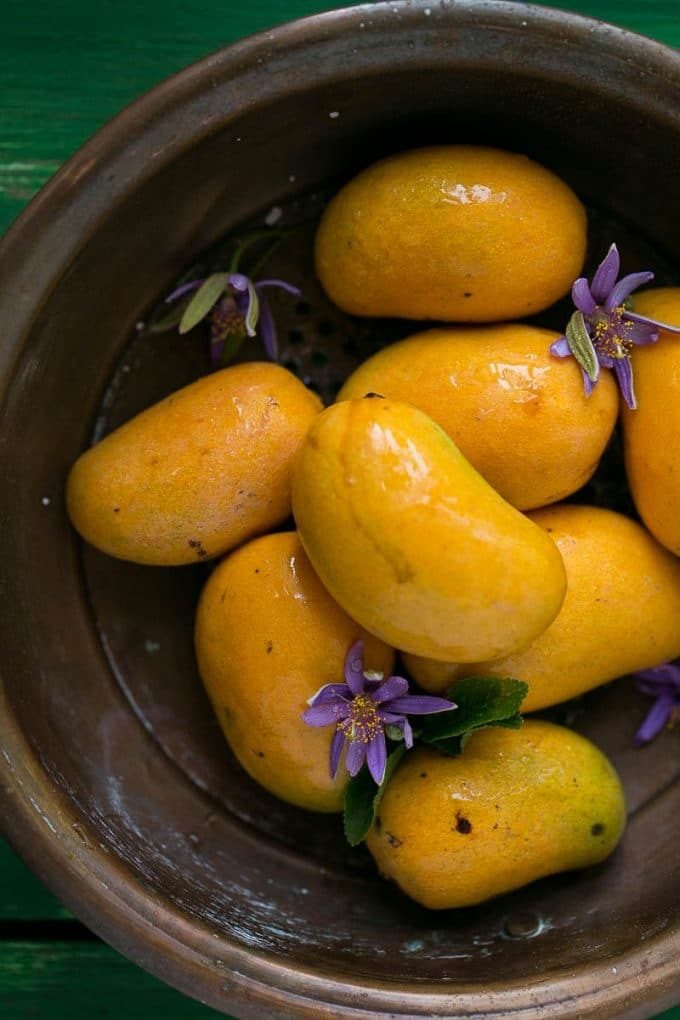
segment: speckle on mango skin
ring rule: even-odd
[[[322,407],[320,400],[292,374],[277,364],[252,362],[217,371],[180,390],[133,418],[79,457],[69,474],[66,497],[70,519],[83,538],[99,549],[118,558],[144,564],[180,565],[209,559],[282,522],[290,513],[291,464],[308,426]]]
[[[397,154],[368,167],[342,188],[327,207],[317,232],[315,251],[316,272],[330,299],[342,309],[355,315],[482,322],[521,318],[547,307],[565,294],[582,269],[586,243],[586,218],[583,206],[572,190],[552,172],[522,155],[484,146],[434,146]]]
[[[449,758],[421,745],[405,756],[386,787],[380,803],[380,825],[374,824],[367,837],[367,845],[381,873],[423,906],[436,909],[471,906],[556,872],[591,866],[604,860],[616,846],[625,825],[625,805],[621,784],[610,762],[591,742],[570,730],[543,721],[527,720],[519,731],[493,727],[473,733],[461,755]],[[423,770],[429,775],[427,784],[420,779]],[[398,847],[389,837],[398,832]],[[577,775],[578,787],[570,781]]]

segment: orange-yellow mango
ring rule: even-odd
[[[586,249],[586,216],[581,202],[561,178],[523,155],[481,146],[453,145],[419,149],[396,154],[368,167],[341,189],[325,210],[316,236],[315,255],[317,275],[332,301],[346,311],[359,315],[484,322],[524,317],[547,307],[566,293],[581,270]]]
[[[465,665],[441,664],[406,655],[406,666],[422,688],[435,692],[446,690],[454,680],[466,675],[511,676],[526,682],[530,688],[521,710],[532,711],[559,703],[616,678],[680,656],[680,561],[659,545],[642,526],[624,516],[608,510],[578,505],[559,505],[530,513],[530,519],[550,534],[562,556],[567,576],[567,593],[562,608],[551,626],[523,651],[500,659]]]
[[[366,843],[381,872],[416,901],[431,909],[466,907],[477,904],[551,874],[598,864],[612,852],[624,830],[626,810],[622,786],[612,764],[593,744],[575,732],[550,723],[528,720],[520,730],[489,728],[473,734],[460,757],[446,757],[425,746],[407,754],[387,785]]]
[[[199,671],[225,737],[243,768],[260,784],[281,799],[307,809],[324,812],[340,811],[347,779],[342,763],[334,780],[330,777],[329,758],[333,727],[318,728],[307,725],[301,718],[309,700],[324,683],[344,682],[343,666],[348,649],[359,639],[363,639],[365,668],[390,673],[395,655],[387,646],[365,632],[339,608],[315,576],[295,531],[268,535],[255,539],[224,559],[210,576],[201,595],[196,616],[195,643]]]
[[[422,332],[385,348],[363,363],[347,380],[336,399],[342,400],[360,397],[370,392],[412,404],[426,413],[442,427],[480,474],[512,505],[523,510],[554,503],[579,489],[593,474],[615,426],[618,413],[618,394],[612,373],[604,373],[589,399],[585,396],[581,370],[573,359],[557,359],[548,351],[557,333],[520,323],[487,326],[438,328]]]
[[[680,555],[680,336],[662,331],[657,343],[634,349],[631,357],[638,408],[634,412],[623,406],[623,427],[625,462],[630,489],[640,516],[654,536],[676,555]],[[659,288],[635,294],[634,311],[674,326],[680,326],[680,288]]]
[[[288,518],[291,508],[290,483],[292,462],[307,428],[322,406],[318,398],[287,370],[272,363],[246,363],[215,372],[176,392],[132,419],[81,455],[69,473],[66,494],[68,512],[75,527],[87,541],[109,555],[143,564],[181,565],[215,557]]]
[[[548,626],[557,613],[565,593],[565,571],[555,544],[543,531],[503,500],[478,474],[440,427],[413,406],[385,399],[367,398],[334,404],[315,419],[297,457],[293,477],[293,509],[303,543],[313,565],[326,587],[352,618],[393,647],[444,660],[475,661],[493,650],[524,647]]]

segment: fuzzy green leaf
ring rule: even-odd
[[[227,284],[228,274],[222,272],[210,275],[196,292],[186,308],[179,325],[179,333],[183,334],[191,330],[210,312],[225,290]]]
[[[457,711],[427,716],[421,721],[420,738],[432,744],[452,737],[461,737],[469,731],[506,720],[517,715],[529,688],[524,682],[511,678],[469,677],[458,681],[448,690],[446,696],[457,704]]]
[[[386,786],[406,750],[405,744],[401,743],[388,754],[383,784],[377,786],[365,765],[355,777],[350,779],[344,796],[344,833],[350,845],[355,846],[364,840],[373,823],[379,804]]]
[[[599,377],[600,366],[595,349],[587,329],[583,313],[577,310],[572,316],[566,328],[566,336],[570,351],[591,382],[595,383]]]

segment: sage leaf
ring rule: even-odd
[[[224,292],[227,285],[228,274],[223,273],[215,273],[208,277],[194,295],[185,309],[179,325],[179,334],[184,334],[196,326],[211,310]]]
[[[565,332],[570,351],[578,363],[582,368],[592,383],[596,382],[599,377],[600,366],[595,349],[587,329],[583,313],[577,310],[570,319]]]

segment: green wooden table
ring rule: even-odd
[[[138,95],[181,67],[240,37],[289,19],[327,9],[334,4],[311,0],[98,0],[95,4],[78,0],[1,0],[0,11],[0,235],[50,176],[100,125]],[[184,997],[138,969],[92,935],[61,906],[0,839],[0,1017],[4,1020],[42,1020],[68,1016],[72,1020],[152,1020],[160,1016],[174,1020],[206,1020],[219,1014]],[[672,45],[680,46],[680,8],[675,0],[576,0],[571,3],[554,3],[622,25]],[[665,1020],[680,1020],[680,1006],[664,1014]]]

